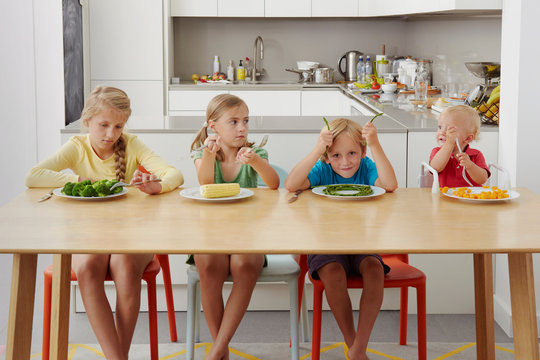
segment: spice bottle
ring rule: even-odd
[[[233,62],[234,61],[230,60],[227,67],[227,80],[232,81],[234,81],[234,69]]]

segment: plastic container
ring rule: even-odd
[[[359,60],[357,64],[357,82],[361,83],[365,83],[365,66],[363,60],[363,56],[359,56]]]
[[[219,74],[220,72],[220,64],[219,57],[217,54],[214,58],[213,67],[213,71],[214,75],[215,73]]]
[[[365,71],[365,75],[364,77],[366,82],[370,82],[371,81],[371,77],[373,74],[373,65],[371,61],[369,54],[366,58],[366,61],[364,67]]]
[[[243,65],[243,60],[240,60],[237,69],[237,80],[240,81],[244,81],[245,79],[245,69]]]
[[[246,57],[244,62],[245,74],[245,80],[251,80],[252,74],[252,64],[248,57]]]
[[[227,68],[227,80],[232,81],[234,81],[234,70],[233,61],[231,60],[230,59]]]

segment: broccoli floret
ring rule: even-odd
[[[111,179],[113,180],[107,180],[107,182],[106,183],[109,188],[111,187],[119,181],[115,179]]]
[[[80,183],[83,185],[91,185],[91,181],[89,180],[85,180]]]
[[[93,187],[92,185],[85,185],[81,192],[80,191],[80,196],[85,197],[94,197],[98,196],[97,192],[96,191]]]
[[[113,194],[120,193],[122,190],[123,192],[123,186],[119,186],[115,188],[112,191]]]
[[[61,192],[65,194],[66,195],[70,196],[72,195],[72,191],[75,184],[71,182],[69,182],[65,184]]]
[[[109,188],[106,183],[101,182],[97,182],[97,186],[95,182],[93,186],[98,196],[103,197],[109,195],[110,195],[111,192]]]
[[[84,189],[86,185],[85,185],[81,182],[82,183],[78,183],[74,184],[73,189],[72,187],[72,192],[71,196],[82,196],[81,193],[83,189]]]

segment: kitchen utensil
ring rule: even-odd
[[[112,191],[114,189],[120,186],[125,187],[127,187],[139,185],[152,182],[160,182],[163,180],[159,179],[154,179],[145,181],[137,182],[136,182],[132,184],[128,184],[124,182],[118,182],[111,186],[110,190]]]
[[[47,200],[52,197],[53,194],[53,190],[50,191],[39,199],[38,202],[42,202]]]
[[[395,92],[397,88],[397,84],[390,83],[392,84],[382,84],[381,87],[384,93],[393,93]]]
[[[485,84],[488,85],[491,83],[491,79],[500,77],[500,63],[496,62],[465,62],[465,65],[470,72],[474,75],[480,78],[485,78]]]
[[[312,71],[314,71],[314,79],[315,83],[322,83],[324,84],[333,83],[333,69],[329,68],[316,68]]]
[[[247,152],[250,152],[256,149],[257,148],[261,148],[266,145],[269,136],[268,135],[264,135],[259,145],[257,145],[248,149]]]
[[[286,71],[293,72],[299,74],[299,82],[304,83],[311,82],[311,81],[313,77],[313,70],[309,69],[310,70],[303,70],[289,69],[285,69]]]
[[[464,166],[463,168],[462,175],[464,179],[470,186],[474,187],[474,186],[468,179],[466,175],[466,170]],[[456,144],[458,148],[459,153],[462,153],[462,150],[460,145],[459,142],[458,138],[456,138]]]
[[[297,200],[299,196],[299,194],[304,190],[298,190],[296,191],[295,191],[291,197],[287,200],[289,204],[290,203],[291,203]]]
[[[319,63],[318,62],[308,61],[297,61],[297,66],[299,70],[311,70],[318,67],[319,65]]]
[[[339,60],[338,63],[338,70],[343,77],[344,77],[345,81],[357,81],[357,65],[359,58],[359,56],[364,54],[362,52],[355,50],[346,52]],[[345,73],[342,69],[341,63],[345,58],[345,66],[346,68]]]

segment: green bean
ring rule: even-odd
[[[323,116],[323,121],[324,121],[326,125],[328,130],[330,130],[330,127],[328,122],[326,118],[324,117]],[[327,145],[324,155],[325,158],[327,156],[328,148],[328,146]]]
[[[385,113],[379,113],[374,116],[372,118],[369,123],[372,123],[375,118],[384,114]],[[363,146],[366,146],[367,145],[367,141],[365,139],[363,142]]]
[[[338,196],[367,196],[373,194],[373,190],[372,190],[371,186],[367,185],[345,184],[339,184],[335,185],[327,185],[322,192],[327,195]],[[357,193],[345,194],[339,192],[344,190],[348,190],[357,191]]]

